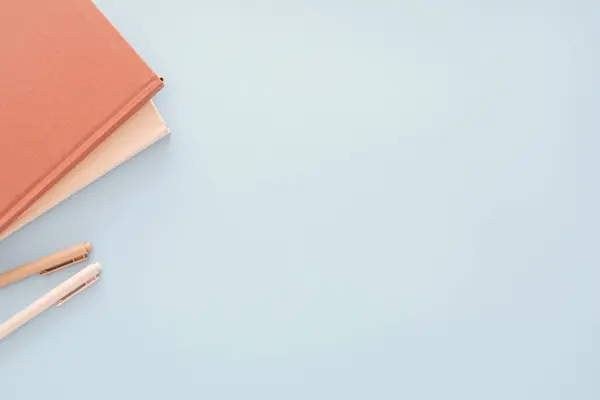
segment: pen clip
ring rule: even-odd
[[[78,257],[72,259],[68,261],[62,263],[55,266],[50,267],[40,272],[40,275],[43,276],[60,270],[85,260],[88,258],[88,254],[85,254]]]
[[[81,292],[90,286],[98,281],[99,277],[100,274],[98,273],[83,283],[63,297],[57,301],[55,305],[59,307],[75,296],[77,294]]]

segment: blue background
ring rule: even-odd
[[[166,87],[155,100],[174,134],[0,244],[0,269],[5,270],[78,242],[91,239],[96,247],[92,257],[104,264],[104,279],[63,308],[50,310],[0,344],[0,398],[7,399],[205,398],[210,399],[600,399],[599,189],[600,7],[598,1],[439,1],[328,0],[268,1],[99,0],[98,5],[154,69],[166,78]],[[0,291],[0,320],[7,318],[75,272],[79,266],[45,278],[33,278]]]

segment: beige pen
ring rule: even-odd
[[[89,242],[73,246],[67,249],[58,252],[38,260],[21,266],[1,274],[0,275],[0,287],[3,287],[36,274],[45,275],[67,267],[87,259],[88,255],[92,248],[92,244]]]
[[[0,341],[53,305],[60,306],[70,299],[75,295],[90,286],[98,280],[101,272],[101,265],[98,263],[93,263],[83,269],[79,272],[33,303],[28,307],[15,315],[9,319],[0,326]]]

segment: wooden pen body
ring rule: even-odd
[[[0,275],[0,287],[3,287],[33,275],[38,274],[50,268],[56,267],[79,259],[83,261],[87,256],[92,247],[90,243],[82,243],[27,264],[21,266],[1,274]]]

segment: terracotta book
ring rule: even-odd
[[[163,83],[90,0],[20,0],[4,4],[0,13],[0,135],[0,233],[4,230],[45,193],[145,104],[162,88]]]
[[[169,134],[169,130],[153,103],[149,102],[120,127],[107,139],[31,206],[14,222],[0,234],[1,241],[24,226],[115,168],[135,155]]]

